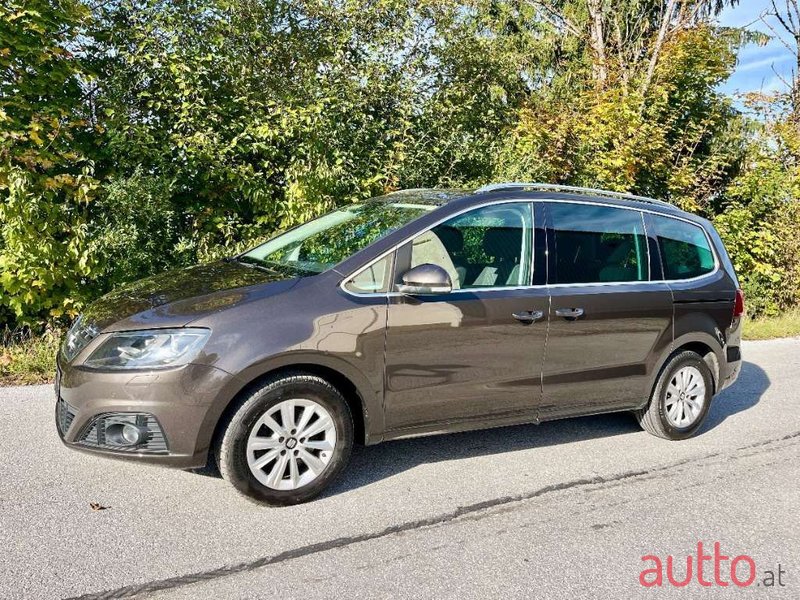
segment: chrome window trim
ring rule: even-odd
[[[614,204],[598,202],[589,202],[577,200],[565,200],[537,199],[533,201],[538,201],[554,203],[563,203],[596,205],[627,210],[632,210],[650,214],[660,217],[672,219],[684,222],[701,230],[705,236],[710,248],[715,261],[715,267],[713,271],[692,278],[680,279],[675,279],[651,280],[648,282],[613,282],[603,283],[603,282],[584,284],[551,284],[551,287],[582,285],[618,285],[652,283],[685,283],[697,281],[717,274],[722,266],[718,256],[717,251],[709,234],[705,228],[689,219],[679,216],[643,208],[624,206]]]
[[[476,209],[490,206],[526,202],[530,204],[535,217],[535,203],[539,202],[577,204],[614,208],[639,212],[642,216],[646,236],[647,230],[643,214],[646,213],[683,222],[700,229],[705,236],[715,261],[715,267],[713,271],[692,278],[653,280],[649,271],[649,281],[576,283],[535,285],[524,286],[472,288],[453,290],[447,295],[469,292],[469,293],[519,290],[541,288],[549,288],[599,286],[620,286],[683,283],[689,283],[712,277],[718,273],[721,265],[717,251],[707,230],[700,225],[686,218],[648,209],[601,202],[588,202],[584,200],[536,198],[508,198],[470,207],[448,215],[429,226],[407,237],[363,266],[342,279],[338,286],[344,293],[356,297],[392,297],[405,296],[400,292],[391,291],[385,292],[353,292],[346,289],[345,284],[359,274],[418,236],[451,219]],[[531,266],[535,266],[535,239],[531,257]],[[534,221],[533,225],[534,235],[536,226]],[[535,274],[531,268],[531,278]],[[648,270],[650,268],[648,257]],[[649,243],[647,250],[649,255]]]

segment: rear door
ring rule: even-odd
[[[405,431],[434,430],[460,423],[534,419],[541,392],[541,373],[547,329],[548,296],[545,282],[544,229],[538,227],[534,233],[532,205],[528,202],[503,202],[476,208],[452,218],[419,235],[397,251],[396,280],[409,269],[422,263],[438,264],[451,275],[453,292],[425,297],[390,294],[386,340],[386,426],[396,437]],[[532,269],[535,239],[541,244],[537,269]]]
[[[671,292],[666,284],[660,281],[660,266],[654,240],[647,235],[643,214],[636,209],[590,203],[552,201],[546,204],[549,259],[548,288],[551,296],[550,327],[543,377],[543,398],[538,417],[543,420],[640,406],[648,397],[650,376],[660,353],[671,345],[673,306]]]

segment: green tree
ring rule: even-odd
[[[211,260],[337,206],[401,188],[437,186],[460,187],[504,179],[573,183],[655,195],[715,219],[734,252],[755,311],[773,312],[798,301],[794,255],[779,241],[796,231],[794,157],[799,156],[790,113],[768,118],[743,114],[717,89],[733,70],[739,47],[764,37],[717,26],[715,17],[731,0],[195,0],[176,2],[158,0],[0,0],[0,320],[37,324],[77,312],[85,302],[119,284],[175,266]]]
[[[84,101],[84,90],[92,81],[72,45],[89,19],[89,10],[77,0],[4,0],[0,12],[0,184],[0,319],[27,322],[41,318],[51,319],[76,312],[81,300],[92,293],[83,286],[84,279],[91,276],[94,262],[89,252],[86,236],[88,207],[97,189],[90,153],[93,124]]]
[[[746,168],[742,170],[720,196],[720,207],[714,221],[730,253],[748,300],[748,310],[754,315],[774,315],[789,307],[800,304],[800,248],[797,243],[800,232],[800,173],[798,159],[800,147],[800,137],[792,115],[793,107],[791,93],[774,96],[751,94],[747,102],[749,107],[759,117],[750,122],[751,135],[747,143]]]

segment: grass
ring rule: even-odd
[[[7,329],[0,336],[0,386],[40,384],[51,382],[55,368],[55,357],[58,350],[62,332],[58,330],[48,330],[42,335],[35,335],[28,329],[11,330]],[[756,319],[745,319],[743,337],[748,340],[760,340],[800,336],[800,308],[796,308],[774,317],[764,317]]]
[[[7,385],[27,385],[48,383],[52,381],[55,370],[55,359],[58,349],[62,332],[57,330],[47,330],[43,335],[35,335],[28,329],[7,330],[0,332],[0,386]]]
[[[780,315],[772,317],[765,317],[754,319],[747,319],[744,324],[743,337],[748,340],[761,340],[788,337],[800,336],[800,308],[793,308]]]

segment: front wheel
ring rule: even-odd
[[[683,351],[671,358],[663,368],[656,384],[648,406],[635,413],[640,425],[651,434],[670,440],[681,440],[692,436],[700,429],[709,411],[713,394],[713,380],[711,372],[705,361],[697,353],[690,351]]]
[[[273,505],[289,505],[305,502],[320,494],[344,468],[349,458],[353,443],[353,424],[348,404],[337,389],[321,377],[297,373],[278,377],[266,382],[243,399],[222,436],[216,453],[221,474],[244,495],[254,500]]]

